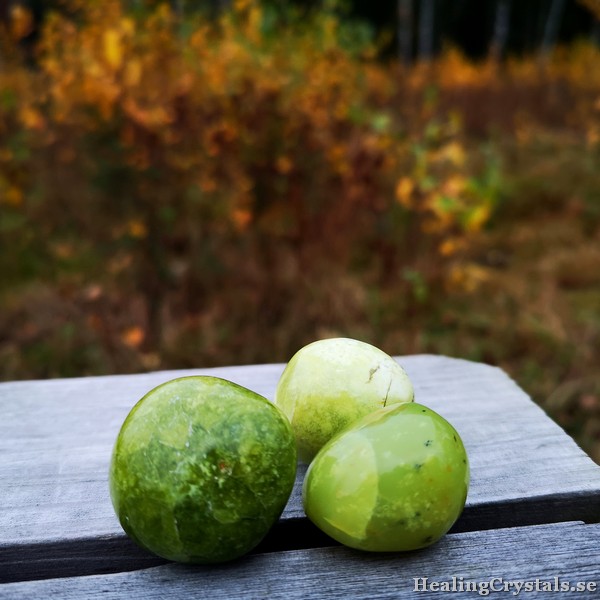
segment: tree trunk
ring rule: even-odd
[[[184,15],[184,7],[185,1],[183,0],[176,0],[174,4],[175,4],[175,11],[179,19],[182,19]]]
[[[144,296],[147,310],[147,334],[144,346],[150,351],[160,352],[163,340],[163,325],[162,320],[169,281],[165,260],[165,255],[156,208],[148,205],[146,216],[148,231],[147,238],[143,240],[142,253],[142,260],[140,288]]]
[[[593,44],[597,46],[600,46],[600,22],[596,19],[593,24],[590,36],[590,39]]]
[[[0,0],[0,22],[3,24],[8,24],[9,20],[9,16],[11,5],[12,4],[10,0]]]
[[[565,0],[552,0],[548,15],[545,24],[541,50],[542,54],[547,54],[556,42],[565,6]]]
[[[419,23],[419,54],[418,58],[421,60],[427,61],[431,59],[433,55],[433,41],[434,19],[435,0],[421,0],[420,6]]]
[[[413,37],[412,33],[413,23],[413,4],[412,0],[397,0],[397,31],[398,53],[398,57],[400,61],[407,65],[411,63],[412,59],[412,45]]]
[[[490,48],[490,53],[493,59],[497,61],[502,60],[508,37],[510,22],[510,12],[511,4],[510,0],[499,0],[496,8],[496,12],[493,36]]]

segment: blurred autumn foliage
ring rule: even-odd
[[[130,12],[117,0],[70,2],[70,11],[47,15],[31,65],[14,44],[32,27],[26,11],[14,11],[1,36],[0,111],[0,372],[3,379],[65,376],[287,360],[300,346],[322,336],[345,335],[373,342],[394,355],[434,351],[503,366],[600,461],[600,169],[600,51],[587,44],[559,50],[545,58],[470,63],[450,48],[437,60],[408,67],[381,63],[361,32],[324,10],[283,26],[273,13],[248,0],[215,17],[177,17],[165,4]]]

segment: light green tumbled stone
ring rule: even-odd
[[[413,401],[414,393],[412,384],[405,370],[390,356],[375,346],[350,338],[331,338],[316,341],[301,348],[288,363],[278,383],[274,401],[283,411],[291,422],[296,438],[300,460],[309,463],[325,443],[335,435],[365,415],[384,406]]]
[[[237,558],[252,549],[264,536],[279,517],[287,502],[295,479],[297,458],[294,437],[289,423],[279,409],[262,396],[226,380],[205,376],[194,376],[172,380],[152,390],[135,405],[124,422],[113,450],[109,476],[111,498],[122,527],[138,544],[160,556],[175,561],[197,563],[217,563]]]
[[[341,543],[354,548],[371,551],[403,551],[425,547],[435,542],[447,532],[459,517],[465,505],[469,483],[469,468],[467,455],[461,439],[450,423],[429,408],[415,402],[383,408],[368,415],[334,438],[320,450],[307,471],[303,488],[303,501],[306,514],[320,529]]]

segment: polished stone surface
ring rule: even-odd
[[[263,397],[243,387],[216,377],[196,376],[177,379],[157,387],[141,399],[127,416],[115,443],[110,470],[110,490],[114,508],[125,531],[141,546],[167,559],[184,562],[209,563],[230,560],[245,554],[261,540],[283,511],[293,487],[297,463],[294,437],[288,421],[280,410]]]
[[[298,447],[299,458],[308,464],[327,441],[361,417],[387,405],[412,401],[414,397],[413,385],[402,366],[379,348],[358,340],[347,338],[332,338],[316,341],[301,348],[288,363],[278,383],[274,402],[280,406],[292,424]]]
[[[450,423],[429,408],[417,403],[407,403],[383,408],[367,416],[332,440],[319,452],[309,467],[304,483],[304,505],[307,516],[326,533],[343,544],[359,549],[374,551],[393,551],[412,550],[430,545],[446,533],[458,518],[465,505],[469,481],[469,468],[467,456],[462,440]]]

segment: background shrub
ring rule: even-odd
[[[600,76],[596,47],[577,44],[546,57],[473,63],[451,48],[435,60],[407,67],[380,62],[364,28],[340,21],[325,9],[296,19],[242,0],[221,14],[180,17],[163,4],[133,11],[112,0],[71,4],[71,9],[47,14],[33,55],[23,56],[13,43],[28,29],[26,20],[3,31],[0,85],[0,371],[4,379],[64,376],[286,360],[302,345],[319,337],[344,334],[374,343],[393,354],[438,352],[502,365],[598,459],[600,432],[599,381],[594,374],[598,359],[600,288],[598,164]]]

